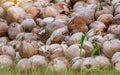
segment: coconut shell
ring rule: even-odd
[[[8,28],[8,35],[10,39],[15,39],[17,35],[18,34],[24,31],[23,30],[23,29],[21,25],[17,23],[11,23]]]
[[[32,33],[28,33],[22,32],[23,33],[19,33],[16,37],[16,40],[20,41],[25,40],[37,40],[38,38],[37,34]]]
[[[38,46],[36,41],[22,41],[19,49],[20,56],[23,58],[28,58],[32,56],[37,54],[38,52]]]
[[[108,29],[109,25],[111,25],[113,19],[113,15],[111,14],[102,14],[104,15],[100,15],[97,20],[98,21],[103,22],[106,26]]]
[[[31,57],[30,56],[29,60],[31,63],[32,68],[33,70],[36,69],[43,69],[47,66],[47,62],[44,56],[39,55],[35,55]]]
[[[0,36],[3,36],[7,34],[8,30],[8,26],[6,22],[4,22],[0,21]]]
[[[81,69],[81,65],[83,61],[82,59],[79,59],[77,60],[73,63],[71,68],[73,68],[71,69],[76,71],[77,69],[78,71]]]
[[[110,67],[108,66],[110,66],[110,62],[108,58],[104,56],[96,56],[95,59],[99,64],[100,68]]]
[[[116,69],[119,73],[120,71],[120,62],[118,63],[116,63],[115,66],[115,71]]]
[[[119,52],[120,50],[120,45],[119,47],[120,43],[120,40],[116,39],[112,39],[112,40],[105,41],[103,44],[103,49],[102,50],[105,56],[109,57],[107,58],[112,58],[112,57],[115,52]]]
[[[67,65],[62,61],[56,58],[51,62],[49,63],[48,68],[53,71],[54,70],[56,72],[66,71],[67,69]]]
[[[15,58],[16,55],[15,50],[13,47],[9,46],[5,45],[7,46],[2,46],[0,49],[0,55],[8,55],[12,57],[13,58]]]
[[[69,47],[68,48],[64,53],[66,58],[69,60],[71,60],[76,57],[79,57],[80,55],[80,51],[79,44],[74,44]],[[86,50],[82,49],[82,54],[83,58],[85,55],[85,51]]]
[[[48,6],[47,6],[44,11],[44,15],[43,13],[44,18],[47,17],[55,17],[59,14],[57,10],[55,8]]]
[[[17,21],[21,18],[25,18],[24,17],[26,13],[22,8],[15,6],[11,6],[13,7],[9,7],[7,10],[7,16],[6,17],[7,21],[11,23],[12,22],[19,22]]]
[[[31,62],[26,58],[22,59],[17,63],[17,67],[16,65],[18,71],[22,72],[26,72],[31,70],[32,69]]]
[[[0,69],[3,69],[7,67],[9,69],[13,67],[14,66],[13,61],[10,56],[6,55],[0,55]]]
[[[95,28],[97,30],[101,31],[105,31],[106,27],[107,26],[103,23],[99,21],[96,21],[92,22],[89,26],[90,29]]]
[[[24,29],[24,31],[29,32],[31,32],[34,27],[35,29],[36,25],[36,24],[34,20],[32,19],[27,19],[23,20],[23,22],[21,24]]]
[[[116,15],[113,17],[112,24],[120,24],[120,14]]]
[[[68,45],[77,44],[75,43],[79,44],[81,40],[79,39],[82,37],[83,33],[82,32],[78,32],[76,33],[75,33],[68,39],[67,43]]]
[[[72,19],[68,26],[68,28],[71,33],[81,32],[86,33],[88,30],[88,28],[86,24],[85,20],[80,17],[74,17],[76,18]]]
[[[88,57],[88,58],[83,59],[83,63],[81,65],[81,70],[85,70],[96,69],[98,66],[99,68],[99,63],[93,58],[92,57]]]
[[[37,17],[39,15],[40,11],[35,7],[30,7],[27,11],[28,13],[32,15],[32,17]]]
[[[100,10],[98,9],[95,14],[96,20],[100,15],[105,14],[112,14],[113,13],[109,8],[105,7],[104,6],[102,10]]]
[[[120,62],[120,52],[118,52],[114,53],[114,55],[112,57],[111,61],[114,65],[115,64]]]

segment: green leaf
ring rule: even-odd
[[[80,47],[81,49],[85,40],[86,35],[84,34],[83,34],[80,41]]]
[[[95,47],[92,51],[91,56],[92,58],[94,56],[99,48],[99,47],[96,41],[94,41]]]
[[[83,34],[80,41],[80,58],[82,58],[82,50],[83,44],[85,40],[86,35],[84,34]]]

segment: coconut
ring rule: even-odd
[[[115,28],[111,30],[111,34],[112,33],[116,35],[116,38],[117,36],[119,40],[120,38],[120,25],[116,25],[118,26],[115,26]]]
[[[51,62],[49,63],[48,68],[53,71],[54,70],[56,72],[66,71],[67,69],[67,68],[66,64],[62,61],[56,58]]]
[[[39,15],[40,11],[35,7],[30,7],[27,11],[28,13],[32,15],[32,17],[37,17]]]
[[[107,58],[112,58],[112,57],[115,52],[119,52],[120,50],[120,45],[119,47],[120,43],[120,40],[116,39],[111,39],[113,40],[108,40],[103,43],[103,49],[102,50],[105,56],[109,57]]]
[[[25,31],[27,32],[31,32],[34,27],[35,29],[36,25],[36,24],[34,20],[32,19],[27,19],[23,20],[23,22],[21,24]]]
[[[18,0],[16,4],[14,5],[22,8],[26,11],[31,7],[32,7],[33,3],[33,1],[31,0]]]
[[[0,19],[0,36],[2,36],[6,35],[6,34],[8,30],[8,25],[4,19]]]
[[[1,7],[5,9],[5,10],[12,6],[14,6],[14,2],[8,1],[7,1],[3,3],[2,2]]]
[[[88,30],[88,28],[84,19],[80,17],[77,17],[73,18],[70,22],[68,26],[70,32],[72,33],[81,32],[86,33]]]
[[[50,23],[52,23],[55,19],[52,17],[47,17],[43,19],[39,18],[37,18],[36,21],[37,25],[41,26],[45,26]]]
[[[22,41],[19,49],[20,56],[24,58],[28,58],[32,56],[37,54],[38,52],[38,46],[36,41]]]
[[[33,70],[36,69],[43,69],[47,66],[47,62],[44,56],[39,55],[35,55],[31,57],[30,56],[29,60],[31,63],[32,68]]]
[[[100,15],[105,14],[112,14],[113,13],[109,8],[105,7],[104,6],[102,10],[97,10],[95,14],[96,20]]]
[[[95,69],[100,66],[99,65],[99,64],[94,58],[90,57],[86,57],[88,58],[83,59],[83,63],[81,65],[81,70],[84,70]]]
[[[24,18],[25,14],[26,14],[24,10],[22,8],[15,6],[11,6],[13,7],[9,7],[7,10],[7,14],[6,18],[8,22],[19,22],[17,21],[21,18]]]
[[[105,41],[115,39],[116,38],[115,35],[110,33],[111,34],[107,34],[103,37]]]
[[[0,55],[0,69],[2,69],[6,68],[6,67],[10,69],[11,68],[14,66],[13,61],[10,56],[6,55]]]
[[[72,59],[72,68],[71,66],[72,70],[76,70],[74,71],[78,70],[78,71],[81,69],[81,65],[83,61],[83,59],[79,59],[79,57],[76,57]]]
[[[92,43],[88,41],[84,41],[83,46],[84,51],[85,49],[85,55],[86,57],[90,56],[92,51],[93,51],[93,47],[94,48]]]
[[[17,66],[16,66],[19,71],[23,72],[30,71],[32,67],[31,64],[31,62],[26,58],[22,59],[17,63]]]
[[[112,22],[112,24],[120,24],[120,14],[118,14],[114,16]]]
[[[54,42],[54,41],[56,42],[60,42],[63,41],[64,38],[64,35],[62,35],[68,32],[68,29],[67,26],[65,26],[54,31],[53,33],[50,35],[50,37],[47,39],[46,44],[48,44],[48,45],[52,43],[52,41]],[[59,39],[58,39],[59,36]],[[55,41],[56,40],[56,41]]]
[[[104,56],[95,56],[95,60],[99,63],[100,68],[102,68],[110,66],[110,62],[108,58]]]
[[[81,40],[79,39],[82,37],[83,33],[82,32],[79,32],[75,33],[69,38],[67,42],[69,46],[70,45],[77,43],[79,44]]]
[[[106,34],[104,32],[96,29],[97,28],[94,28],[90,29],[87,33],[87,38],[89,38],[97,35],[104,36]]]
[[[113,19],[113,15],[111,14],[103,14],[99,16],[97,20],[98,21],[103,22],[106,26],[108,29],[109,25],[111,25]]]
[[[120,71],[120,62],[118,63],[116,63],[115,66],[115,71],[116,69],[119,73]]]
[[[88,38],[88,42],[89,40],[92,44],[95,40],[101,49],[103,46],[103,44],[105,40],[101,35],[95,35],[95,36]]]
[[[8,35],[10,39],[15,39],[18,33],[19,34],[21,32],[23,32],[23,29],[21,25],[17,23],[11,23],[8,28]]]
[[[92,22],[89,26],[90,29],[95,28],[100,31],[104,31],[106,28],[105,24],[99,21],[96,21]]]
[[[73,58],[81,56],[80,55],[80,50],[79,46],[81,45],[78,44],[74,44],[69,47],[68,48],[64,53],[66,57],[67,58],[69,59],[67,60],[72,60]],[[86,50],[82,49],[82,54],[83,58],[85,55],[85,51]]]
[[[46,30],[50,32],[54,32],[56,30],[65,26],[65,25],[59,22],[51,22],[53,23],[49,23],[46,27]]]
[[[120,52],[118,52],[114,53],[114,55],[112,57],[111,61],[114,65],[115,64],[120,62]]]
[[[37,40],[38,38],[37,34],[32,33],[28,33],[22,32],[23,33],[19,33],[16,37],[16,40],[20,41],[25,40]]]
[[[55,17],[59,14],[57,10],[54,8],[50,6],[47,6],[45,9],[43,14],[44,18],[47,17]]]
[[[15,49],[11,46],[4,45],[6,46],[2,46],[0,49],[0,55],[8,55],[12,57],[13,58],[15,58],[16,54],[15,53]]]

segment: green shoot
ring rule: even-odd
[[[84,34],[83,34],[80,41],[80,60],[82,57],[82,52],[83,44],[85,40],[86,35]]]
[[[99,0],[100,4],[99,5],[99,10],[103,10],[102,4],[102,0]]]
[[[92,52],[91,54],[91,58],[92,57],[95,55],[99,48],[99,46],[95,40],[94,41],[95,47]]]
[[[52,0],[53,3],[56,3],[56,0]]]

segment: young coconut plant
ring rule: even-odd
[[[105,14],[112,14],[114,12],[112,10],[107,7],[102,5],[103,0],[99,0],[99,5],[97,11],[95,13],[96,20],[100,15]]]
[[[99,46],[95,40],[92,42],[95,44],[95,48],[93,50],[91,54],[91,58],[92,56],[93,58],[98,50],[100,55],[100,51]]]
[[[80,59],[82,59],[82,50],[85,39],[86,35],[84,33],[81,38],[80,45]]]

